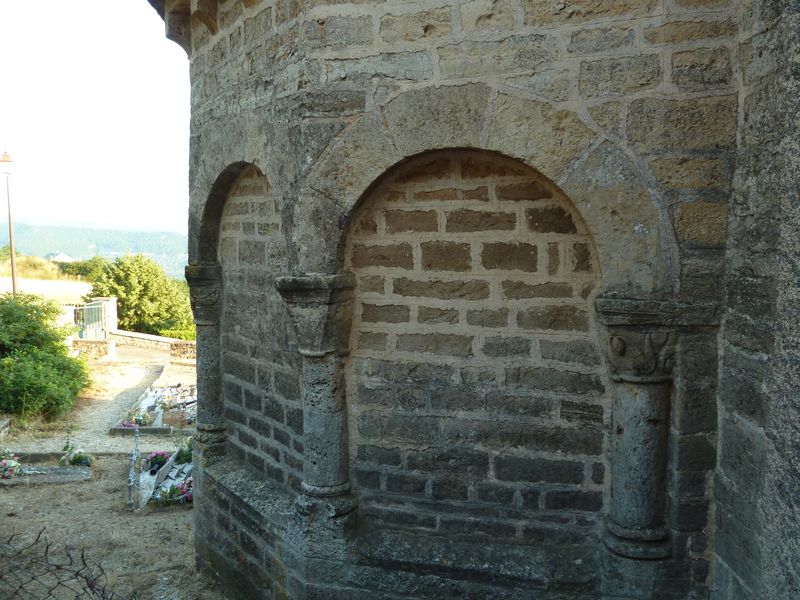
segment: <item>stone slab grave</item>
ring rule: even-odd
[[[138,472],[138,481],[137,492],[133,498],[132,507],[141,508],[151,502],[157,502],[161,497],[161,491],[167,492],[172,487],[184,482],[192,476],[192,463],[175,464],[178,452],[174,452],[168,460],[155,474],[151,474],[145,459],[137,456],[133,457],[134,467]]]
[[[7,487],[21,485],[56,484],[65,483],[70,483],[91,480],[92,474],[90,467],[38,466],[25,466],[17,475],[9,479],[0,479],[0,487]]]
[[[195,384],[185,385],[178,384],[173,386],[149,387],[139,396],[127,415],[123,416],[109,431],[109,435],[132,435],[137,428],[140,434],[171,434],[192,435],[194,431],[194,423],[196,419],[197,401],[197,389]],[[149,424],[136,425],[130,418],[130,414],[147,415],[149,419]]]

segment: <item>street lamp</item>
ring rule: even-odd
[[[13,161],[7,152],[3,152],[0,162],[0,172],[5,175],[6,183],[6,190],[8,214],[9,240],[11,269],[12,287],[12,295],[16,296],[17,291],[16,276],[15,251],[14,243],[10,196],[10,186],[9,181],[12,170]]]

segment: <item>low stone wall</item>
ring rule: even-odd
[[[196,341],[177,341],[170,344],[170,358],[173,360],[196,360]]]
[[[194,360],[196,357],[196,342],[135,332],[120,330],[109,332],[109,338],[120,345],[132,347],[151,349],[169,352],[171,360]]]
[[[72,347],[85,357],[92,359],[102,358],[114,354],[116,347],[116,342],[112,339],[97,340],[81,339],[74,339],[72,343]]]

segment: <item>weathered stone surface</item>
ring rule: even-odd
[[[472,356],[472,338],[467,336],[458,335],[436,334],[400,334],[397,338],[397,349],[401,351],[430,353],[457,356]]]
[[[368,17],[329,17],[304,22],[301,31],[301,35],[305,44],[312,48],[323,47],[338,47],[364,45],[372,42],[372,20]]]
[[[526,329],[547,330],[562,330],[585,331],[588,327],[588,318],[585,310],[574,306],[566,305],[556,305],[541,307],[533,307],[518,313],[517,319],[519,326]]]
[[[364,322],[384,322],[389,323],[408,322],[410,315],[410,310],[408,306],[388,305],[382,305],[362,304],[361,317]]]
[[[648,27],[643,34],[645,40],[654,44],[673,44],[698,40],[729,36],[735,32],[736,26],[732,20],[724,21],[677,21],[658,26]]]
[[[437,215],[435,211],[386,211],[384,216],[386,224],[386,229],[388,233],[406,232],[415,232],[436,231],[438,228],[437,219]]]
[[[381,38],[388,43],[434,38],[446,35],[451,31],[451,8],[434,9],[420,12],[407,13],[402,15],[387,15],[381,18],[379,28]]]
[[[662,76],[659,54],[649,54],[637,56],[614,58],[581,62],[579,90],[584,97],[612,96],[630,93],[655,87],[660,83]]]
[[[482,266],[487,269],[510,270],[517,270],[535,273],[538,269],[538,249],[535,245],[520,243],[499,243],[485,243],[481,255]]]
[[[561,207],[549,207],[547,208],[533,208],[527,209],[525,215],[528,228],[533,232],[540,233],[560,233],[565,234],[578,232],[570,213]]]
[[[530,350],[530,340],[523,338],[510,338],[495,337],[491,338],[487,338],[482,348],[482,352],[487,356],[496,357],[525,356],[529,354]]]
[[[724,247],[725,239],[727,215],[727,205],[723,203],[693,202],[676,206],[675,227],[679,240],[697,247]]]
[[[480,137],[490,92],[486,85],[471,84],[441,87],[439,93],[433,93],[427,89],[407,93],[389,102],[382,110],[382,115],[397,147],[407,156],[437,148],[480,146]]]
[[[457,299],[476,300],[488,298],[489,288],[487,282],[479,280],[457,281],[427,281],[399,278],[394,281],[394,293],[403,296],[413,296],[448,300]]]
[[[636,168],[625,155],[609,143],[604,143],[591,153],[580,166],[580,175],[575,173],[561,186],[575,201],[593,233],[604,275],[604,284],[612,288],[651,290],[660,274],[652,269],[660,260],[659,218],[646,187],[639,180]],[[624,256],[617,251],[621,244],[627,249]]]
[[[459,319],[458,311],[451,309],[443,309],[427,307],[419,307],[418,312],[418,321],[421,323],[456,323]]]
[[[728,188],[727,166],[721,159],[686,158],[658,158],[651,161],[650,165],[653,173],[660,185],[670,190],[691,189],[721,188],[724,190]]]
[[[440,69],[444,77],[471,77],[491,69],[497,72],[518,71],[548,62],[553,58],[555,51],[555,42],[553,38],[543,35],[531,35],[527,36],[514,36],[501,41],[471,41],[443,46],[438,49]]]
[[[505,327],[508,323],[508,316],[509,312],[507,308],[502,308],[495,310],[471,310],[467,311],[467,324],[484,327]]]
[[[500,230],[513,230],[516,225],[516,214],[508,212],[497,212],[481,211],[464,209],[447,213],[446,217],[447,221],[446,228],[447,232],[466,232]]]
[[[541,353],[543,358],[566,362],[571,362],[589,365],[595,365],[599,364],[599,356],[594,344],[588,340],[553,341],[551,340],[543,339],[539,341]]]
[[[732,146],[735,141],[736,112],[737,108],[735,96],[718,96],[709,98],[686,100],[673,100],[643,99],[634,101],[629,110],[627,125],[627,135],[637,149],[644,153],[656,151],[677,151],[710,150]]]
[[[549,105],[541,102],[513,98],[506,94],[500,94],[494,104],[493,118],[489,128],[488,147],[523,158],[550,178],[556,178],[559,173],[582,153],[594,135],[577,115],[569,111],[555,109]],[[522,130],[528,132],[527,136],[516,135]]]
[[[520,88],[545,99],[555,101],[566,101],[572,96],[575,87],[573,73],[566,69],[550,69],[537,72],[532,75],[521,75],[509,77],[506,81],[508,85]]]
[[[567,283],[556,283],[528,284],[524,282],[516,281],[506,280],[501,283],[504,296],[509,299],[540,298],[566,298],[572,296],[572,286]]]
[[[460,5],[460,16],[463,28],[467,30],[498,30],[505,31],[510,29],[514,24],[513,9],[513,3],[509,0],[472,0]]]
[[[672,58],[672,80],[679,88],[687,90],[703,90],[716,87],[725,87],[730,85],[732,81],[732,70],[729,53],[725,47],[717,49],[701,49],[675,53]]]
[[[579,30],[572,33],[568,47],[568,51],[574,53],[588,53],[605,52],[633,46],[635,38],[635,30],[631,28],[597,28]]]
[[[641,16],[653,10],[658,5],[654,0],[646,0],[639,2],[635,0],[620,0],[613,3],[598,2],[597,0],[569,0],[560,5],[538,0],[523,0],[523,7],[526,24],[545,25],[560,23],[571,23],[616,18],[624,16],[629,17]]]
[[[398,245],[376,246],[370,246],[360,245],[355,248],[353,254],[353,265],[359,267],[394,267],[404,269],[411,269],[413,266],[413,258],[410,244],[399,244]]]
[[[421,244],[422,260],[422,270],[443,271],[466,271],[470,269],[471,263],[471,257],[469,244],[441,241],[436,242],[426,242]]]

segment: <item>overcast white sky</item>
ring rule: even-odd
[[[14,160],[15,172],[11,179],[13,221],[32,224],[68,225],[186,232],[188,204],[189,68],[185,52],[164,37],[164,24],[146,0],[0,0],[0,153],[6,149]],[[0,188],[0,221],[5,221],[6,196],[4,184]]]

